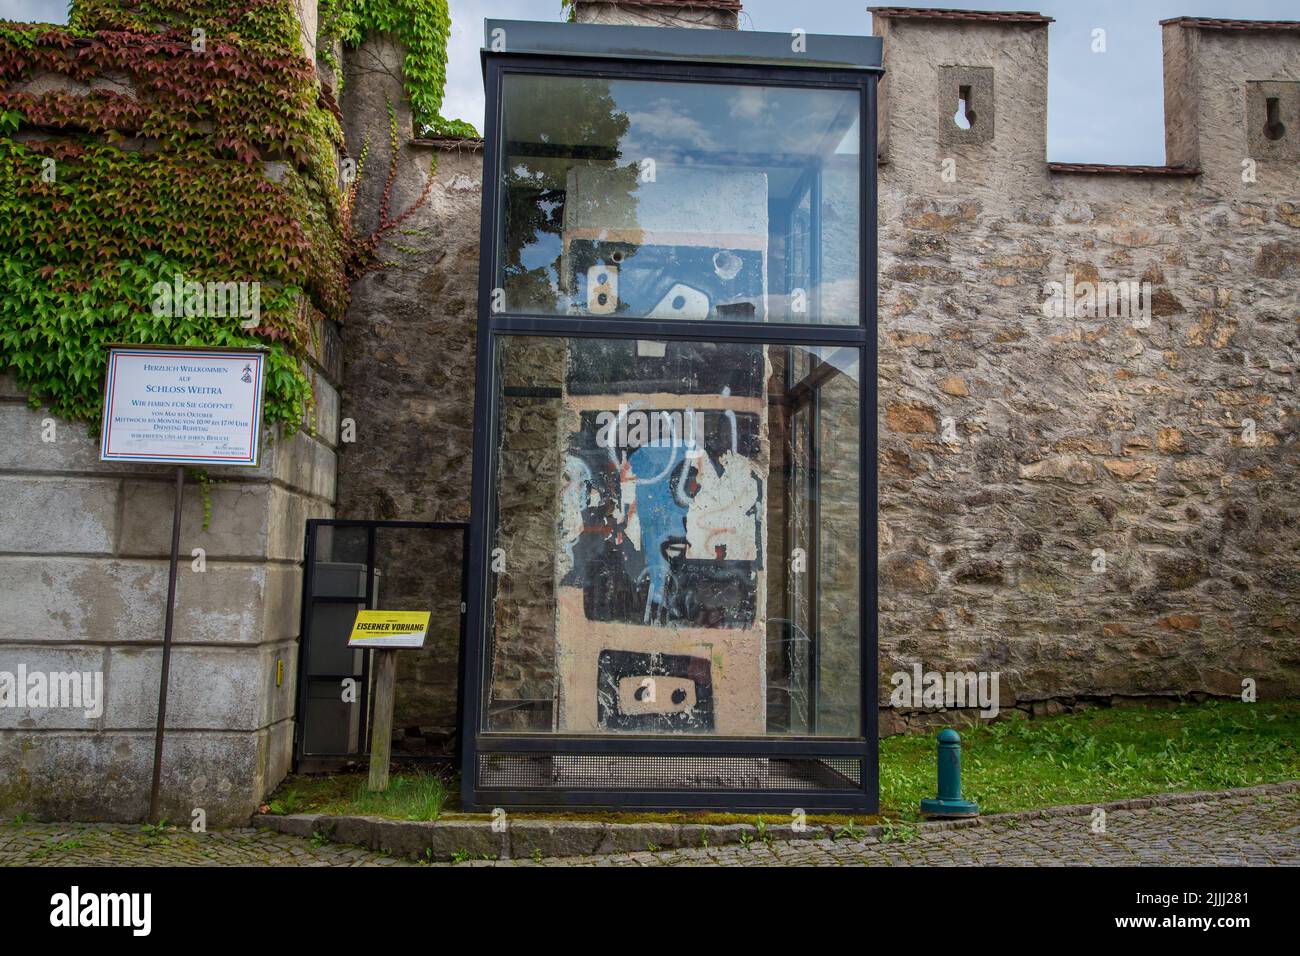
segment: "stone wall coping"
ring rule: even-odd
[[[1203,18],[1184,16],[1159,21],[1161,26],[1174,25],[1190,28],[1244,31],[1293,31],[1300,32],[1300,21],[1280,21],[1246,20],[1214,18]]]
[[[584,5],[590,5],[594,3],[603,3],[617,7],[663,7],[700,8],[733,11],[739,11],[743,8],[741,0],[578,0]]]
[[[662,850],[733,844],[758,839],[756,827],[750,824],[703,824],[659,822],[613,823],[575,819],[523,819],[511,821],[503,832],[492,832],[492,821],[452,814],[436,822],[395,820],[381,817],[319,814],[257,815],[250,821],[254,827],[302,837],[318,834],[335,842],[348,843],[422,859],[451,859],[460,852],[476,858],[485,854],[501,859],[524,858],[538,854],[544,857],[584,856],[646,851],[651,845]],[[901,824],[922,833],[981,826],[990,827],[1013,825],[1025,821],[1089,815],[1098,808],[1109,812],[1202,802],[1210,798],[1262,796],[1300,791],[1300,779],[1225,791],[1199,791],[1157,794],[1096,804],[1068,805],[960,819]],[[766,836],[773,841],[834,840],[841,826],[818,824],[796,832],[791,825],[767,827]],[[857,838],[880,841],[901,825],[893,822],[856,827]]]
[[[1098,174],[1190,177],[1202,175],[1202,169],[1188,166],[1150,165],[1129,165],[1047,162],[1049,172],[1067,174]]]
[[[875,17],[895,19],[916,19],[956,21],[1019,25],[1040,25],[1055,22],[1054,19],[1037,12],[1023,11],[992,11],[934,8],[878,7],[868,7],[868,11]]]
[[[436,137],[417,137],[409,140],[408,145],[419,148],[430,148],[448,151],[459,151],[466,150],[474,152],[482,152],[484,140],[480,137],[442,136]]]

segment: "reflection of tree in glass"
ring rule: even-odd
[[[519,311],[548,313],[568,311],[561,297],[560,276],[565,203],[570,169],[586,165],[618,171],[604,182],[620,185],[597,196],[583,197],[589,211],[598,214],[604,207],[617,211],[617,219],[635,218],[638,166],[636,160],[620,167],[620,142],[629,129],[629,117],[617,105],[608,80],[567,77],[547,78],[516,76],[508,81],[505,99],[504,187],[505,239],[503,254],[504,284],[508,308]]]

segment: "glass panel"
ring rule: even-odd
[[[325,525],[317,529],[313,590],[317,596],[364,597],[366,592],[368,533],[366,527]]]
[[[490,731],[858,736],[859,730],[859,351],[855,348],[506,336],[496,342],[497,381],[496,524],[488,537],[491,563],[484,727]]]
[[[356,597],[357,602],[314,601],[309,605],[310,632],[301,652],[305,655],[304,670],[303,754],[310,755],[358,754],[362,748],[360,705],[343,700],[340,689],[342,679],[363,680],[364,652],[347,646],[356,613],[365,606],[368,532],[363,526],[326,526],[317,528],[313,580],[313,596]],[[375,586],[378,597],[378,577]]]
[[[495,311],[662,319],[859,324],[859,91],[853,90],[505,74],[503,90],[501,273]]]

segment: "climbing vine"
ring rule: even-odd
[[[433,178],[427,179],[421,195],[402,212],[396,212],[392,206],[393,194],[399,171],[400,144],[398,125],[393,104],[388,102],[389,132],[389,166],[386,179],[379,199],[378,221],[372,232],[365,236],[349,236],[350,245],[354,252],[348,264],[349,279],[354,282],[368,273],[393,264],[378,259],[381,243],[425,202],[432,190]],[[364,171],[366,158],[369,152],[369,139],[361,149],[357,180],[351,185],[344,199],[345,208],[351,209],[357,193],[357,185]]]
[[[98,422],[106,345],[113,342],[235,346],[270,345],[265,405],[267,421],[295,427],[306,416],[312,392],[302,364],[319,318],[341,319],[347,304],[347,248],[335,161],[343,140],[337,119],[321,100],[313,66],[302,55],[292,0],[244,0],[238,3],[185,0],[78,0],[68,26],[0,24],[0,168],[8,185],[0,196],[0,365],[11,367],[33,404],[46,403],[64,417]],[[244,282],[260,286],[256,315],[209,314],[202,308],[159,309],[155,286],[178,280],[186,282]]]
[[[321,36],[328,39],[336,39],[350,45],[357,45],[367,32],[391,33],[405,46],[404,84],[411,103],[416,130],[420,135],[477,136],[474,126],[464,121],[444,118],[441,113],[446,81],[447,44],[451,26],[447,0],[322,0],[320,7]]]
[[[343,320],[351,281],[373,266],[379,237],[354,235],[349,215],[356,184],[341,190],[337,160],[344,146],[338,110],[303,53],[294,0],[74,0],[69,26],[0,23],[0,368],[12,368],[30,401],[97,428],[108,343],[270,347],[264,404],[266,420],[293,428],[306,419],[313,395],[304,365],[321,319]],[[427,23],[403,26],[421,77],[438,80],[418,101],[425,115],[440,102],[445,53],[431,50],[447,36],[446,8],[443,0],[392,0],[391,10],[371,0],[326,0],[329,23],[355,37],[362,30],[392,28],[398,13],[431,17]],[[212,314],[200,303],[160,309],[155,288],[176,282],[257,284],[261,294],[255,315]],[[406,217],[388,208],[392,169],[380,227],[390,231]]]

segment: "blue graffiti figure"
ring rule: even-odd
[[[650,624],[653,608],[666,606],[666,591],[671,575],[669,561],[664,552],[664,544],[674,540],[684,541],[686,527],[687,507],[673,493],[669,476],[679,458],[679,447],[673,443],[662,447],[644,446],[632,453],[628,460],[637,479],[637,511],[641,527],[642,547],[650,584],[643,621]]]

